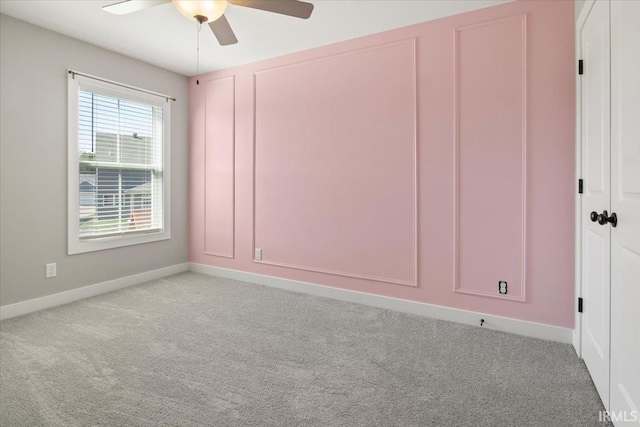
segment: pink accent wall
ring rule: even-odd
[[[235,129],[234,94],[235,87],[233,76],[203,82],[204,96],[203,103],[205,115],[207,119],[204,123],[204,179],[205,185],[203,198],[204,202],[204,254],[213,256],[234,257],[234,136]]]
[[[507,281],[508,293],[498,298],[525,300],[526,208],[526,165],[527,161],[526,102],[526,59],[527,54],[526,33],[527,15],[523,13],[509,17],[488,20],[457,28],[455,36],[454,81],[454,146],[455,153],[454,176],[457,186],[454,214],[457,218],[456,231],[456,292],[494,297],[497,293],[497,280]]]
[[[416,286],[416,141],[415,40],[407,40],[255,72],[254,238],[256,248],[262,248],[263,263],[397,284]]]
[[[191,167],[190,261],[198,263],[566,327],[573,327],[574,83],[574,11],[572,1],[519,1],[203,75],[191,81]],[[508,295],[498,295],[498,280],[508,281]],[[255,247],[262,249],[262,261],[253,260]]]

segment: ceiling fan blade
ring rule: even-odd
[[[131,13],[146,9],[151,7],[160,5],[171,2],[171,0],[125,0],[113,4],[101,7],[103,10],[117,15],[122,15]]]
[[[314,4],[296,0],[228,0],[231,4],[244,7],[262,10],[289,16],[305,19],[309,18],[314,8]]]
[[[208,24],[209,25],[220,45],[225,46],[229,45],[236,44],[238,41],[229,23],[223,14],[221,17],[214,21]]]

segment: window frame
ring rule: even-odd
[[[171,119],[169,98],[148,93],[142,89],[135,88],[115,82],[110,83],[104,79],[97,80],[90,77],[69,73],[68,78],[68,192],[68,255],[97,251],[170,239],[171,235],[170,208],[171,204],[170,189],[170,123]],[[139,234],[129,234],[91,239],[80,239],[79,209],[80,197],[79,186],[80,182],[79,167],[79,93],[81,89],[105,95],[147,104],[162,108],[163,114],[162,173],[162,188],[163,196],[162,207],[163,225],[161,230],[153,232],[143,232]]]

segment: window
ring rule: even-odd
[[[69,198],[68,253],[72,254],[162,240],[170,238],[169,221],[169,124],[170,104],[168,98],[103,80],[69,73]]]

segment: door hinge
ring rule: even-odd
[[[579,61],[578,59],[578,74],[580,75],[584,74],[583,61],[581,58]]]
[[[583,194],[583,179],[579,179],[578,182],[578,192],[579,194]]]
[[[583,298],[579,297],[581,298],[578,298],[578,312],[581,313],[583,312]]]

